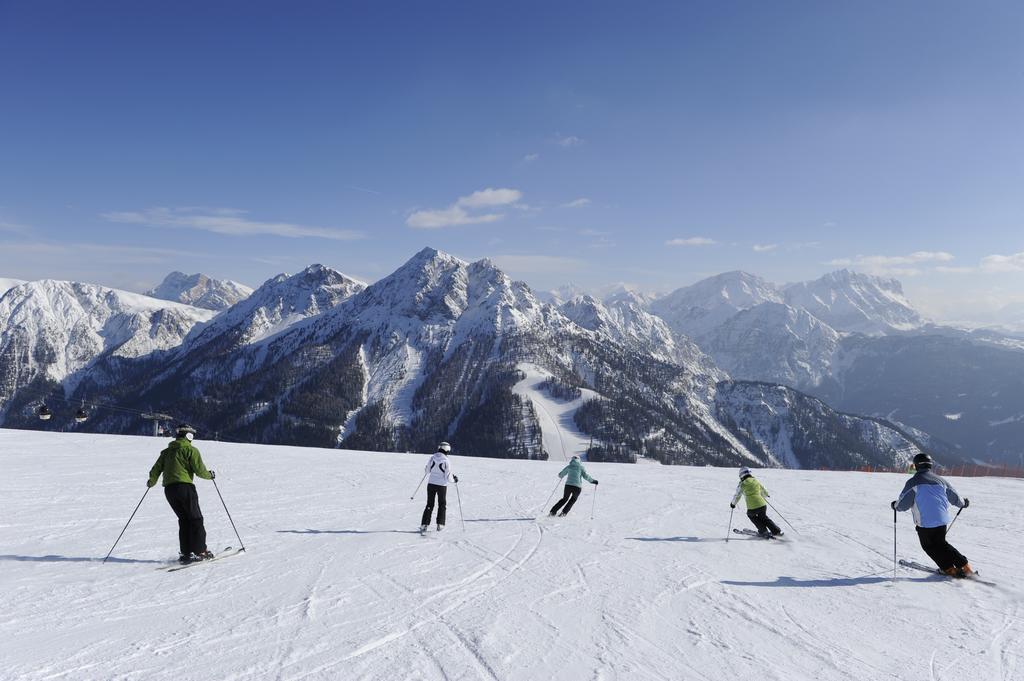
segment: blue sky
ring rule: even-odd
[[[620,281],[664,291],[725,270],[744,269],[780,282],[814,277],[841,266],[901,278],[913,299],[938,317],[954,318],[1024,299],[1024,5],[1016,2],[791,3],[787,2],[519,2],[90,3],[0,0],[0,277],[76,279],[141,290],[174,269],[257,283],[318,261],[369,281],[386,275],[426,244],[468,259],[491,257],[513,275],[542,290],[570,281],[594,289]]]

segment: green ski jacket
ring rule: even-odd
[[[163,450],[150,472],[147,486],[152,488],[163,473],[163,486],[178,483],[186,483],[193,484],[193,476],[197,475],[205,480],[213,479],[203,462],[199,450],[191,444],[187,438],[182,437],[174,440]]]

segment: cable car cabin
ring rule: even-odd
[[[45,404],[40,406],[37,412],[39,419],[44,421],[48,420],[52,417],[52,413]]]
[[[79,408],[75,414],[74,419],[77,423],[81,423],[85,422],[88,418],[88,414],[83,408]]]

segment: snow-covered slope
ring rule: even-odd
[[[0,278],[0,297],[9,290],[26,282],[23,280],[8,278]]]
[[[213,317],[214,312],[101,286],[63,281],[41,280],[26,283],[11,289],[0,300],[0,410],[18,389],[37,380],[61,382],[102,358],[133,359],[177,347],[194,326]]]
[[[234,281],[213,279],[201,273],[190,275],[175,271],[167,275],[160,285],[145,294],[160,299],[187,304],[196,307],[218,311],[226,309],[245,299],[253,292],[252,288]]]
[[[159,570],[177,551],[177,524],[158,487],[149,492],[107,564],[101,562],[145,490],[141,480],[166,440],[0,431],[0,498],[4,499],[0,557],[2,677],[21,681],[118,679],[125,681],[450,679],[520,681],[648,680],[909,681],[980,679],[1015,681],[1024,675],[1024,595],[1019,584],[1019,546],[1011,539],[1024,533],[1024,517],[1005,504],[1020,495],[1023,480],[951,479],[970,503],[950,539],[995,586],[947,580],[901,567],[893,582],[893,524],[888,504],[905,482],[905,475],[758,470],[774,505],[799,532],[780,521],[789,540],[726,539],[736,469],[587,464],[600,487],[588,486],[567,518],[533,520],[556,485],[561,463],[453,458],[465,527],[452,489],[446,531],[421,537],[414,532],[425,499],[408,500],[426,463],[426,456],[238,445],[198,441],[248,551],[238,556],[172,573]],[[210,546],[239,545],[212,484],[197,480]],[[896,526],[899,556],[926,562],[906,513]],[[96,477],[96,459],[81,452],[102,454],[104,484],[81,484]],[[738,511],[732,526],[749,525]]]
[[[920,327],[925,322],[904,295],[901,283],[895,279],[887,279],[840,269],[816,280],[790,285],[784,289],[785,301],[791,306],[802,308],[839,331],[872,334],[883,334],[895,331],[905,331]]]

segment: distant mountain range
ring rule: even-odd
[[[512,281],[488,260],[469,263],[433,249],[424,249],[391,275],[368,285],[321,265],[272,279],[219,312],[91,285],[49,281],[16,283],[0,298],[0,418],[7,427],[46,428],[34,415],[42,400],[109,404],[75,429],[143,433],[148,426],[124,407],[158,410],[195,422],[204,433],[237,440],[397,451],[429,451],[441,438],[456,442],[462,454],[547,459],[542,423],[582,446],[591,459],[629,461],[643,455],[668,463],[848,468],[869,465],[901,466],[925,447],[950,459],[975,455],[962,441],[1016,423],[1009,414],[1018,408],[1014,371],[1024,353],[1012,340],[928,326],[906,301],[898,282],[842,271],[812,282],[780,287],[743,272],[725,273],[655,300],[620,287],[603,300],[577,293],[557,304],[542,302],[524,283]],[[944,405],[954,377],[931,375],[929,399],[913,399],[916,373],[931,371],[946,351],[981,383],[996,370],[1006,379],[984,404],[985,428],[965,405],[955,420]],[[245,293],[228,282],[173,273],[162,287],[164,295],[211,301]],[[901,362],[902,375],[889,366],[905,343],[930,337],[932,354],[913,350],[916,362]],[[536,387],[525,378],[539,372],[548,378]]]
[[[203,274],[188,275],[176,271],[169,274],[159,286],[146,292],[145,295],[164,300],[182,303],[201,308],[217,311],[224,310],[249,297],[253,291],[250,287],[228,280],[215,280]]]
[[[777,383],[817,396],[839,410],[885,418],[906,428],[929,433],[955,457],[1020,465],[1024,460],[1024,342],[1010,333],[936,325],[923,318],[906,298],[898,281],[841,270],[812,281],[779,286],[746,272],[725,272],[651,301],[645,308],[663,319],[674,333],[687,336],[733,379]]]

